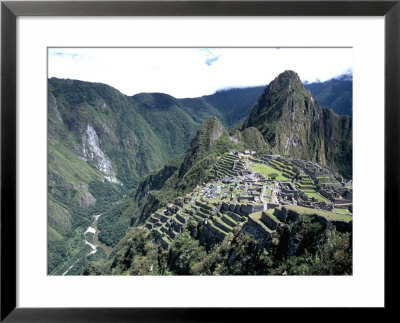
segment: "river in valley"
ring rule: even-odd
[[[99,247],[101,247],[106,252],[107,256],[109,256],[112,250],[112,248],[104,244],[100,241],[99,242],[98,235],[99,231],[97,225],[99,217],[103,214],[97,214],[99,215],[94,215],[94,220],[91,225],[87,228],[83,235],[83,239],[85,244],[88,245],[91,249],[90,253],[78,259],[62,274],[63,276],[67,274],[78,262],[84,258],[86,258],[96,253]],[[88,233],[93,235],[93,239],[90,240],[94,242],[94,244],[88,241],[87,237]]]

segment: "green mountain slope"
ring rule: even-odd
[[[65,241],[79,241],[82,229],[90,225],[94,215],[107,211],[98,221],[103,233],[99,235],[99,239],[113,245],[124,233],[124,229],[132,215],[127,216],[111,211],[112,205],[131,189],[136,187],[142,178],[159,169],[167,162],[180,154],[184,153],[202,121],[214,115],[224,120],[220,104],[215,108],[203,98],[177,99],[163,93],[144,93],[129,97],[104,84],[52,78],[48,82],[48,190],[49,260],[49,273],[61,274],[77,254],[83,253],[86,248],[71,244],[67,245]],[[241,99],[236,99],[236,107],[248,101],[254,103],[257,98],[250,89],[248,95],[242,91]],[[118,209],[123,210],[128,203],[118,203]],[[234,123],[241,121],[239,117],[228,117]],[[226,98],[236,90],[224,92]],[[110,238],[118,226],[117,232],[114,237]],[[225,114],[229,114],[229,109],[223,109]]]
[[[144,93],[129,97],[106,85],[72,80],[63,80],[52,78],[49,82],[49,129],[48,133],[49,143],[55,149],[48,152],[51,159],[58,150],[62,150],[56,163],[52,164],[57,170],[50,167],[49,172],[54,173],[70,184],[87,184],[94,179],[101,180],[107,177],[110,182],[119,182],[129,189],[136,186],[139,180],[154,170],[159,169],[169,160],[185,151],[201,122],[214,115],[223,120],[228,118],[232,124],[241,121],[242,115],[234,118],[230,115],[241,107],[248,109],[257,100],[257,92],[253,89],[235,89],[216,94],[217,100],[212,96],[190,99],[176,99],[163,93]],[[78,168],[91,168],[74,175]],[[228,109],[232,102],[236,102],[231,110]],[[215,106],[207,102],[219,101]],[[74,167],[73,160],[81,166]],[[226,98],[225,106],[223,102],[222,96]],[[60,160],[64,156],[64,165]],[[241,93],[239,98],[237,91]]]
[[[273,153],[319,162],[341,172],[345,176],[351,179],[352,151],[352,118],[347,116],[339,116],[329,109],[320,107],[303,85],[298,75],[292,71],[285,71],[266,87],[263,94],[246,119],[242,129],[253,127],[257,128],[270,146]]]
[[[213,117],[203,122],[196,134],[192,139],[184,157],[181,155],[167,163],[160,171],[151,174],[141,181],[137,188],[129,194],[126,202],[125,209],[121,211],[119,207],[112,208],[105,216],[100,218],[99,225],[103,222],[110,222],[108,226],[112,227],[115,220],[110,219],[116,215],[108,216],[108,213],[113,214],[117,214],[118,218],[123,217],[125,222],[133,225],[142,224],[149,216],[152,213],[169,202],[191,191],[198,185],[215,177],[211,170],[220,157],[231,149],[243,149],[246,144],[230,136],[221,123],[217,118]],[[108,237],[104,236],[104,241],[108,243],[107,238],[111,243],[110,244],[114,246],[118,241],[110,236]],[[261,143],[263,140],[260,134],[256,135],[257,131],[254,127],[251,131],[258,137]]]

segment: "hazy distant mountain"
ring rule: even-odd
[[[352,97],[353,93],[352,86],[353,82],[352,79],[352,75],[346,74],[341,76],[340,76],[324,82],[308,83],[304,84],[304,87],[309,90],[316,99],[320,105],[331,108],[334,112],[340,115],[352,115]]]

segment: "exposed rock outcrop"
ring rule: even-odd
[[[90,206],[95,204],[96,200],[90,192],[86,191],[77,191],[79,192],[75,195],[74,200],[82,207],[86,208]]]
[[[84,158],[88,161],[100,171],[105,174],[105,178],[109,181],[115,183],[119,183],[115,176],[115,172],[113,168],[110,160],[100,148],[100,143],[99,138],[95,130],[92,126],[88,124],[85,132],[82,137],[83,147],[83,154]]]

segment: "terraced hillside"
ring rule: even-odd
[[[296,181],[296,186],[301,190],[310,198],[314,198],[320,201],[322,201],[326,203],[330,203],[329,200],[328,200],[321,195],[315,190],[315,186],[310,176],[306,175],[302,175],[299,181],[297,183]]]
[[[281,182],[279,196],[282,203],[287,204],[299,203],[299,205],[331,211],[344,214],[349,214],[348,207],[351,203],[352,189],[352,185],[351,181],[347,181],[337,173],[334,173],[328,168],[312,162],[274,155],[259,155],[259,157],[250,157],[250,168],[255,172]],[[292,197],[296,198],[297,202],[293,202]]]
[[[230,198],[231,186],[222,184],[218,185],[214,184],[210,184],[203,187],[198,187],[193,193],[181,198],[176,199],[173,203],[168,204],[166,208],[158,210],[149,217],[144,226],[151,231],[157,241],[164,249],[168,249],[172,241],[188,227],[202,227],[202,233],[209,237],[215,242],[221,242],[228,234],[233,233],[247,220],[246,206],[239,204],[227,204]]]
[[[294,173],[293,170],[293,166],[288,162],[284,160],[271,160],[273,161],[269,162],[269,166],[270,166],[283,173],[282,174],[282,175],[287,178],[290,179],[294,178],[296,175],[295,171]]]
[[[286,264],[286,257],[294,257],[306,247],[310,254],[315,253],[315,241],[321,242],[318,248],[324,249],[324,235],[338,234],[342,241],[349,241],[352,228],[352,216],[350,211],[334,209],[332,202],[326,203],[308,195],[316,193],[313,180],[309,175],[298,169],[291,159],[282,157],[266,161],[259,156],[232,150],[217,158],[211,170],[215,174],[214,178],[195,187],[188,193],[171,199],[145,218],[141,225],[132,227],[115,247],[109,259],[104,262],[90,262],[85,270],[85,274],[131,274],[148,275],[181,274],[205,274],[282,273],[279,268],[281,260]],[[284,181],[273,179],[254,170],[254,165],[262,166],[286,176]],[[263,267],[258,267],[259,256],[268,254],[274,255],[267,264],[263,262]],[[205,263],[209,261],[222,263],[210,267]],[[310,244],[310,236],[320,235]],[[327,172],[325,177],[334,178]],[[249,264],[242,264],[248,260]]]
[[[217,162],[213,168],[214,174],[217,179],[221,179],[225,177],[226,176],[232,177],[236,177],[238,172],[244,169],[244,164],[236,155],[226,153]]]
[[[350,214],[341,214],[297,206],[281,206],[277,207],[273,204],[268,208],[273,185],[255,183],[250,185],[239,183],[224,184],[220,181],[214,181],[197,187],[192,193],[176,199],[173,203],[169,203],[166,208],[159,209],[150,216],[144,225],[151,233],[155,240],[164,250],[168,250],[173,241],[186,230],[199,232],[198,237],[201,243],[211,246],[221,242],[230,235],[246,232],[264,240],[269,241],[278,228],[286,223],[289,214],[304,214],[320,216],[325,221],[332,221],[350,223],[352,218]],[[305,176],[301,181],[303,190],[313,186],[310,179]],[[242,191],[255,192],[253,196],[244,195]],[[234,159],[225,155],[220,159],[234,161]],[[239,202],[248,198],[246,205]]]

